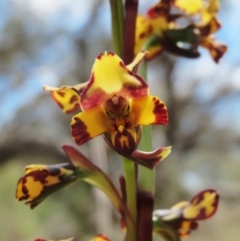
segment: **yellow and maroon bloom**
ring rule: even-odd
[[[63,188],[80,180],[87,182],[91,185],[96,187],[103,191],[109,199],[112,204],[121,216],[123,213],[124,205],[120,196],[116,188],[111,181],[103,171],[94,164],[86,157],[81,153],[74,148],[74,147],[66,145],[62,147],[65,152],[70,159],[71,163],[66,163],[47,166],[45,165],[30,165],[25,168],[25,176],[21,177],[17,185],[16,196],[17,200],[26,202],[26,204],[29,204],[31,208],[35,207],[51,194]]]
[[[65,164],[49,165],[51,166],[41,165],[30,165],[25,168],[25,176],[21,177],[17,184],[16,197],[19,201],[24,201],[32,208],[36,207],[39,204],[48,196],[54,192],[68,185],[77,181],[78,175],[77,171],[75,167],[69,163],[63,163]]]
[[[89,81],[86,85],[81,94],[80,101],[81,108],[83,111],[72,118],[71,129],[73,138],[79,146],[91,139],[104,133],[109,145],[120,154],[126,156],[140,164],[144,164],[135,158],[131,158],[140,140],[141,133],[140,128],[141,125],[152,125],[157,124],[166,125],[168,122],[168,117],[166,107],[162,101],[158,97],[149,95],[149,89],[147,83],[138,75],[133,70],[135,70],[135,62],[137,65],[146,53],[140,53],[140,57],[137,56],[134,64],[126,66],[118,56],[110,52],[106,52],[101,54],[97,57],[93,66],[91,76]],[[169,153],[170,148],[157,150],[156,161],[152,164],[150,159],[147,164],[147,156],[144,162],[147,167],[152,168],[164,155],[159,155],[164,151]]]
[[[147,83],[136,72],[138,65],[148,52],[139,52],[131,64],[127,65],[115,54],[111,52],[106,52],[101,54],[97,57],[93,66],[89,81],[85,83],[71,87],[69,86],[63,86],[60,88],[45,86],[44,90],[49,91],[54,100],[62,109],[66,113],[71,113],[77,110],[83,111],[72,117],[71,126],[72,137],[79,146],[98,135],[104,134],[107,142],[114,150],[120,154],[128,157],[134,161],[151,169],[161,160],[167,156],[170,152],[170,147],[164,148],[160,148],[150,153],[141,152],[136,149],[141,137],[141,125],[153,125],[157,124],[166,125],[168,121],[166,106],[158,97],[149,95],[149,89]]]
[[[149,9],[145,16],[138,16],[136,25],[135,46],[135,54],[141,50],[148,50],[149,52],[146,58],[150,60],[153,58],[164,50],[173,54],[185,57],[194,58],[199,57],[198,47],[201,46],[207,49],[210,53],[214,61],[218,62],[219,60],[227,50],[227,46],[221,43],[215,42],[213,35],[221,26],[216,17],[216,15],[219,9],[219,0],[198,0],[194,1],[190,0],[162,0]],[[185,19],[188,24],[183,25],[178,19]],[[175,14],[171,13],[171,7],[176,7],[179,11],[174,10]]]
[[[181,238],[188,236],[192,230],[195,230],[198,226],[198,221],[204,220],[210,218],[216,211],[218,206],[219,196],[215,190],[209,189],[204,191],[203,191],[198,194],[189,202],[181,202],[175,205],[169,210],[158,210],[154,211],[153,216],[154,228],[154,232],[164,236],[166,233],[166,229],[169,232],[173,231],[173,233],[177,232],[178,236]]]

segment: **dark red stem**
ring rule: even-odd
[[[138,204],[138,241],[152,241],[152,232],[153,228],[152,221],[152,215],[154,203],[154,199],[153,195],[149,192],[145,191],[138,191],[138,198],[137,196]]]
[[[126,0],[125,3],[125,19],[124,26],[123,53],[123,60],[126,65],[132,62],[132,61],[134,57],[135,34],[136,20],[138,8],[138,0]]]

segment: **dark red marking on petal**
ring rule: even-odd
[[[80,101],[82,106],[84,106],[83,110],[84,108],[84,110],[86,109],[85,106],[86,105],[88,104],[84,102],[89,102],[88,99],[87,93],[89,89],[93,84],[95,79],[94,74],[95,73],[91,73],[91,75],[88,83],[84,89],[82,91],[81,95],[81,99]],[[101,55],[102,57],[101,53],[99,56]]]
[[[140,39],[145,38],[146,34],[147,33],[143,32],[139,34],[139,37]]]
[[[51,91],[51,95],[54,100],[61,109],[65,108],[64,107],[55,97],[53,93]]]
[[[112,52],[111,51],[107,52],[107,55],[113,56],[116,55]]]
[[[100,53],[97,57],[97,59],[101,60],[100,59],[102,58],[103,54],[104,53]]]
[[[114,147],[121,153],[130,154],[135,150],[136,146],[136,142],[134,138],[130,132],[125,128],[124,128],[122,132],[118,131],[117,132],[116,136],[115,134]],[[127,140],[128,141],[121,141],[124,136]]]
[[[63,97],[67,94],[66,93],[61,91],[57,91],[57,94],[62,97]]]
[[[88,131],[87,132],[87,127],[85,123],[80,119],[78,117],[74,117],[75,123],[71,125],[71,129],[72,135],[75,141],[78,145],[80,145],[84,143],[90,139],[91,139],[91,137]]]
[[[120,61],[119,63],[120,67],[124,68],[125,70],[126,68],[126,67],[124,63],[122,62],[124,61]]]
[[[78,101],[78,96],[77,95],[73,95],[70,99],[69,103],[71,104],[75,102],[76,101]]]
[[[70,114],[80,109],[80,107],[79,103],[76,103],[73,108],[65,112],[68,114]]]
[[[34,180],[34,181],[38,181],[44,185],[45,184],[47,184],[46,178],[49,176],[49,172],[46,170],[35,170],[37,171],[33,171],[27,174],[26,177],[28,176],[32,176]]]
[[[154,103],[154,107],[153,112],[155,116],[155,123],[153,124],[159,124],[166,125],[168,122],[168,114],[165,106],[163,102],[162,102],[158,99],[154,97],[153,99]]]

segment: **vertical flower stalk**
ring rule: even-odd
[[[128,241],[137,240],[137,183],[137,165],[129,161],[128,159],[124,158],[124,167],[126,183],[127,202],[127,206],[132,216],[133,221],[136,226],[132,228],[128,226],[132,224],[128,222],[131,220],[126,220],[127,222],[128,230],[129,234]],[[124,25],[123,48],[123,61],[127,64],[131,63],[134,57],[135,33],[136,20],[138,8],[138,0],[126,0],[125,5],[125,18]]]
[[[123,42],[123,22],[124,18],[123,11],[123,5],[121,0],[110,0],[111,15],[112,29],[112,36],[115,53],[117,53],[117,55],[121,56],[122,52]]]
[[[138,4],[138,0],[126,0],[125,5],[125,17],[124,21],[121,20],[117,22],[116,17],[119,16],[123,16],[123,8],[122,1],[116,1],[110,0],[112,19],[112,27],[113,39],[115,50],[123,59],[126,64],[130,64],[134,57],[135,31],[136,20],[137,14]],[[127,203],[127,209],[129,210],[131,217],[127,214],[126,218],[127,234],[126,239],[129,241],[133,241],[137,240],[137,200],[136,183],[137,185],[136,175],[137,169],[137,165],[130,161],[125,157],[123,157],[123,165],[125,174]],[[121,36],[113,36],[118,32],[122,30],[124,28],[122,38],[121,40]],[[118,51],[123,50],[120,52]]]

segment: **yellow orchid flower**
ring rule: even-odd
[[[89,82],[85,82],[85,83],[78,84],[74,86],[63,86],[59,88],[45,85],[44,88],[43,86],[44,91],[50,92],[52,98],[55,102],[62,110],[63,112],[67,114],[71,114],[77,111],[81,110],[80,102],[81,96],[81,94],[83,90],[88,83]],[[137,67],[140,62],[145,54],[146,53],[140,52],[135,58],[131,64],[127,65],[127,68],[132,71],[136,70]]]
[[[196,58],[200,56],[198,49],[199,46],[206,48],[210,53],[214,61],[218,62],[219,60],[227,50],[227,46],[223,44],[215,42],[212,35],[222,26],[217,19],[216,14],[219,9],[219,0],[162,0],[150,8],[145,16],[139,15],[137,18],[135,40],[135,54],[141,50],[146,50],[149,52],[146,57],[148,61],[165,51],[177,55],[190,58]],[[179,18],[184,19],[186,23],[190,23],[187,26],[178,21]],[[180,9],[173,14],[171,10],[173,6]]]
[[[152,36],[152,35],[156,35],[160,37],[162,37],[163,33],[163,31],[168,29],[168,17],[170,9],[170,2],[168,1],[162,1],[150,8],[146,15],[138,15],[136,21],[135,48],[134,50],[135,54],[139,53],[142,49],[148,38]],[[148,52],[145,58],[149,60],[152,59],[163,51],[163,47],[159,42],[159,44],[152,46],[147,49],[149,51]]]
[[[49,165],[51,166],[43,165],[30,165],[25,168],[25,175],[18,181],[16,193],[16,197],[18,201],[26,201],[26,204],[29,204],[32,209],[40,203],[48,196],[54,192],[64,187],[77,181],[78,177],[78,173],[75,167],[69,163],[63,163],[65,164]]]
[[[68,113],[76,109],[75,106],[83,111],[73,116],[71,123],[71,130],[72,136],[78,146],[99,135],[104,134],[107,144],[120,154],[128,157],[134,161],[151,169],[161,160],[167,156],[170,152],[170,147],[163,148],[159,148],[154,151],[149,153],[141,152],[136,149],[141,137],[141,125],[153,125],[157,124],[166,125],[168,121],[166,106],[158,97],[149,95],[149,89],[147,83],[136,72],[138,65],[148,52],[140,52],[135,58],[131,64],[127,65],[115,54],[111,52],[104,52],[97,57],[93,66],[89,81],[83,84],[72,87],[66,86],[59,88],[45,86],[44,89],[50,92],[54,100],[59,104],[63,111]]]
[[[207,219],[211,217],[216,211],[218,206],[219,194],[215,190],[209,189],[203,191],[199,193],[189,202],[181,202],[175,205],[169,210],[158,210],[154,211],[153,215],[154,227],[154,232],[164,236],[164,228],[171,230],[172,229],[174,234],[175,230],[180,238],[188,236],[192,230],[195,230],[198,226],[198,221]]]
[[[120,195],[115,187],[111,181],[106,174],[86,157],[72,146],[65,145],[62,147],[72,163],[67,163],[52,165],[30,165],[25,168],[25,174],[18,182],[16,192],[16,197],[18,201],[23,201],[27,204],[33,209],[50,195],[55,192],[63,188],[80,180],[84,181],[91,185],[96,187],[104,192],[109,199],[112,204],[121,216],[123,214],[124,206]]]

